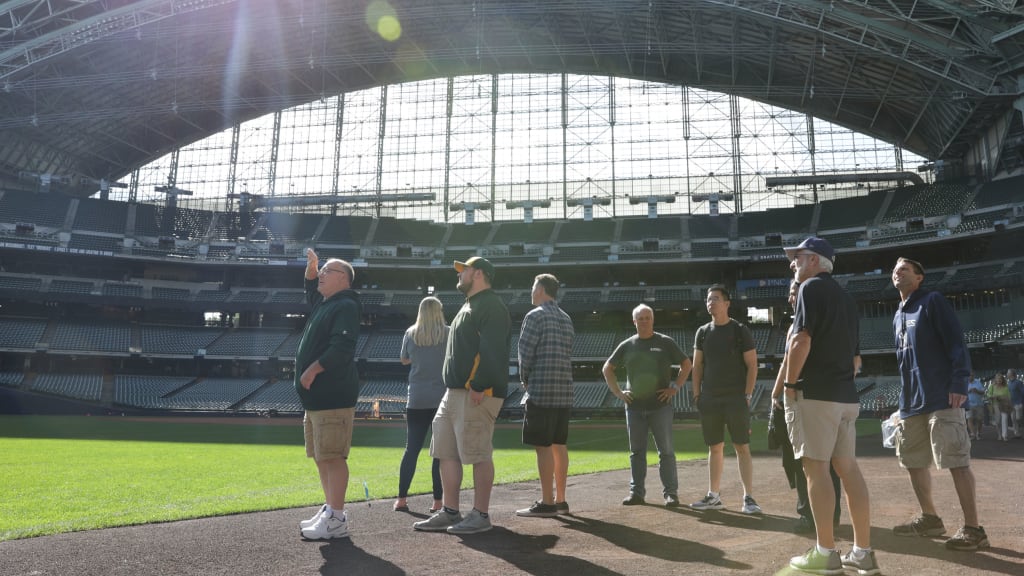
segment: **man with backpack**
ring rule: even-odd
[[[708,289],[706,303],[712,321],[699,328],[695,337],[692,375],[694,402],[699,411],[703,436],[708,447],[709,491],[703,499],[691,504],[691,508],[698,511],[723,509],[724,505],[719,495],[721,477],[724,464],[724,432],[727,427],[735,451],[744,493],[742,512],[746,514],[762,514],[761,509],[752,496],[753,468],[750,450],[750,404],[757,375],[757,353],[750,330],[729,317],[730,293],[724,286],[715,284]]]

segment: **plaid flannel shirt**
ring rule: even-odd
[[[524,318],[518,346],[518,356],[521,380],[526,388],[529,400],[534,404],[546,407],[571,407],[574,400],[571,361],[574,333],[572,322],[568,315],[560,309],[555,301],[548,301],[530,311]]]

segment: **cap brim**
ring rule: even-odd
[[[785,254],[788,260],[792,260],[795,256],[796,252],[802,248],[798,247],[789,247],[787,248],[783,248]]]
[[[461,273],[467,265],[463,262],[458,261],[454,261],[453,266],[456,271]]]

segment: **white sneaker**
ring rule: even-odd
[[[327,504],[323,504],[312,517],[306,520],[300,521],[300,530],[312,527],[324,512],[326,509]]]
[[[340,515],[336,513],[329,515],[321,515],[313,525],[300,531],[303,538],[311,540],[319,540],[335,538],[343,538],[349,536],[347,520],[347,515],[343,510]]]
[[[748,495],[744,497],[744,504],[742,508],[742,513],[750,515],[760,515],[763,513],[760,507],[752,496]]]
[[[461,522],[447,527],[447,532],[451,534],[466,535],[479,533],[491,530],[492,525],[488,517],[482,516],[480,512],[474,508],[465,517]]]

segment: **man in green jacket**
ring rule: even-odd
[[[305,411],[303,423],[306,454],[315,461],[326,502],[313,517],[300,523],[300,533],[303,538],[315,540],[348,537],[348,526],[344,506],[349,474],[347,459],[350,450],[354,415],[359,389],[359,381],[355,358],[361,315],[361,306],[358,295],[351,287],[355,271],[347,261],[331,258],[320,268],[317,253],[307,248],[307,265],[305,271],[305,287],[308,300],[312,308],[296,353],[295,386]]]
[[[494,423],[507,394],[510,341],[510,317],[503,300],[491,288],[495,272],[493,264],[482,257],[473,257],[464,262],[455,262],[454,267],[458,274],[458,289],[466,295],[466,301],[451,323],[443,370],[443,379],[447,390],[433,422],[431,455],[441,461],[440,469],[443,491],[443,508],[428,519],[414,524],[414,529],[424,531],[446,531],[453,534],[474,534],[492,529],[488,513],[490,495],[494,478],[494,467],[492,457]],[[473,464],[474,492],[474,509],[463,518],[459,510],[459,497],[463,466],[467,464]]]

